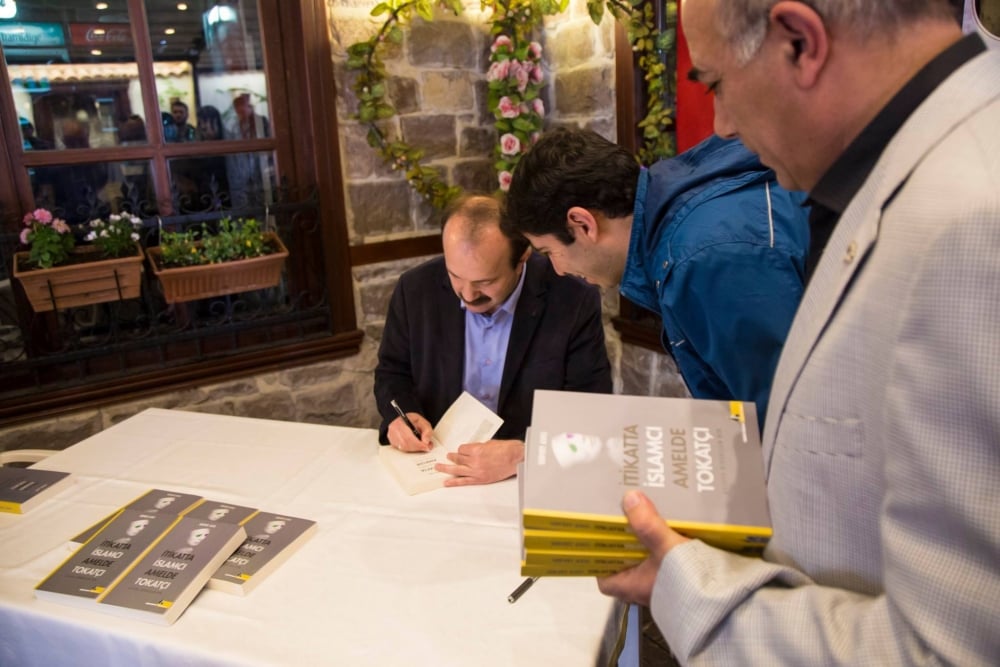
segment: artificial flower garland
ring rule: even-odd
[[[570,0],[482,0],[481,9],[491,9],[491,30],[490,65],[486,75],[488,86],[488,105],[494,115],[498,141],[493,151],[498,189],[506,191],[519,158],[540,137],[545,113],[544,101],[538,96],[546,80],[541,65],[542,46],[531,38],[546,16],[564,12]],[[386,69],[378,49],[385,41],[398,45],[403,39],[402,25],[415,12],[426,21],[433,20],[434,3],[429,0],[385,0],[372,9],[371,16],[388,15],[379,30],[371,38],[348,47],[347,67],[357,73],[353,86],[358,102],[357,119],[368,127],[367,141],[393,170],[401,170],[412,187],[437,209],[443,209],[459,192],[459,188],[445,183],[436,169],[422,164],[423,152],[399,140],[390,140],[378,123],[394,116],[396,111],[387,100]],[[672,92],[672,78],[664,61],[673,44],[673,27],[658,33],[652,26],[652,5],[644,0],[587,0],[588,11],[596,25],[602,20],[605,6],[616,19],[626,21],[628,37],[645,76],[647,97],[647,116],[638,124],[643,130],[644,144],[638,156],[645,165],[673,154],[672,134],[673,110],[664,103],[664,97]],[[461,0],[441,0],[440,4],[457,16],[462,12]],[[668,21],[676,18],[676,0],[666,2]]]

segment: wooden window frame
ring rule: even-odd
[[[337,122],[335,110],[337,102],[325,0],[300,0],[296,2],[258,1],[265,67],[268,75],[272,138],[226,142],[219,152],[275,151],[281,182],[299,190],[314,189],[318,198],[325,287],[329,300],[331,334],[318,339],[235,353],[226,357],[67,388],[46,387],[41,391],[5,399],[0,405],[0,426],[41,418],[287,367],[354,355],[358,352],[363,336],[356,323]],[[0,144],[0,226],[8,232],[17,229],[21,215],[33,205],[32,190],[26,167],[43,163],[46,157],[23,151],[16,132],[6,132]],[[167,159],[205,152],[197,143],[165,144],[155,141],[150,145],[60,151],[59,161],[69,164],[114,160],[150,160],[156,191],[161,199],[169,190]],[[152,53],[146,29],[139,29],[133,35],[146,109],[158,107],[152,71]],[[6,66],[0,58],[0,121],[5,128],[18,127]],[[133,26],[146,26],[146,13],[142,0],[127,0]],[[152,132],[163,134],[159,123],[147,123]],[[294,261],[289,262],[289,270],[295,271]]]

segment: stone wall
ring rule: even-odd
[[[379,420],[372,397],[372,378],[388,300],[399,273],[428,258],[354,267],[352,272],[358,327],[366,333],[359,353],[355,357],[303,366],[87,410],[61,417],[0,429],[0,450],[27,447],[61,449],[149,407],[157,407],[338,425],[376,426]],[[413,21],[402,44],[387,49],[384,56],[390,75],[390,96],[399,113],[390,124],[390,132],[426,150],[432,165],[464,189],[494,190],[491,153],[495,137],[492,116],[486,106],[485,74],[490,40],[487,24],[476,3],[468,5],[461,18],[440,12],[433,22]],[[338,102],[350,245],[359,245],[437,231],[432,210],[411,190],[401,175],[384,166],[365,140],[365,129],[350,118],[356,105],[344,63],[346,47],[371,35],[380,23],[368,16],[374,1],[330,0],[330,30],[339,97]],[[544,91],[548,127],[562,124],[588,127],[612,139],[615,132],[614,55],[613,25],[607,16],[599,27],[589,19],[584,0],[572,0],[566,13],[548,20],[541,40],[548,83]],[[609,321],[619,310],[615,291],[604,292],[605,326],[617,393],[678,396],[687,393],[671,359],[663,354],[623,344]]]

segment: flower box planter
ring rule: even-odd
[[[99,251],[94,246],[80,246],[72,249],[70,263],[50,268],[27,268],[29,252],[15,252],[13,272],[14,276],[21,284],[34,311],[41,312],[119,300],[137,298],[140,294],[143,256],[141,247],[136,243],[134,256],[109,259],[100,259]]]
[[[169,304],[272,287],[279,284],[284,263],[289,253],[277,234],[269,232],[265,235],[266,243],[280,250],[267,255],[227,262],[180,267],[162,267],[160,247],[148,247],[147,253],[153,273],[161,283],[165,300]]]

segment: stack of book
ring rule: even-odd
[[[72,539],[81,546],[34,588],[36,597],[160,624],[173,624],[205,586],[244,596],[301,545],[314,531],[316,524],[312,520],[261,512],[255,508],[208,500],[196,495],[153,488]]]
[[[760,555],[771,534],[755,405],[749,402],[598,394],[544,390],[535,391],[531,426],[526,437],[525,459],[519,472],[522,564],[523,576],[606,576],[641,562],[648,554],[629,529],[620,503],[627,490],[639,489],[652,500],[673,530],[721,548],[750,555]]]

